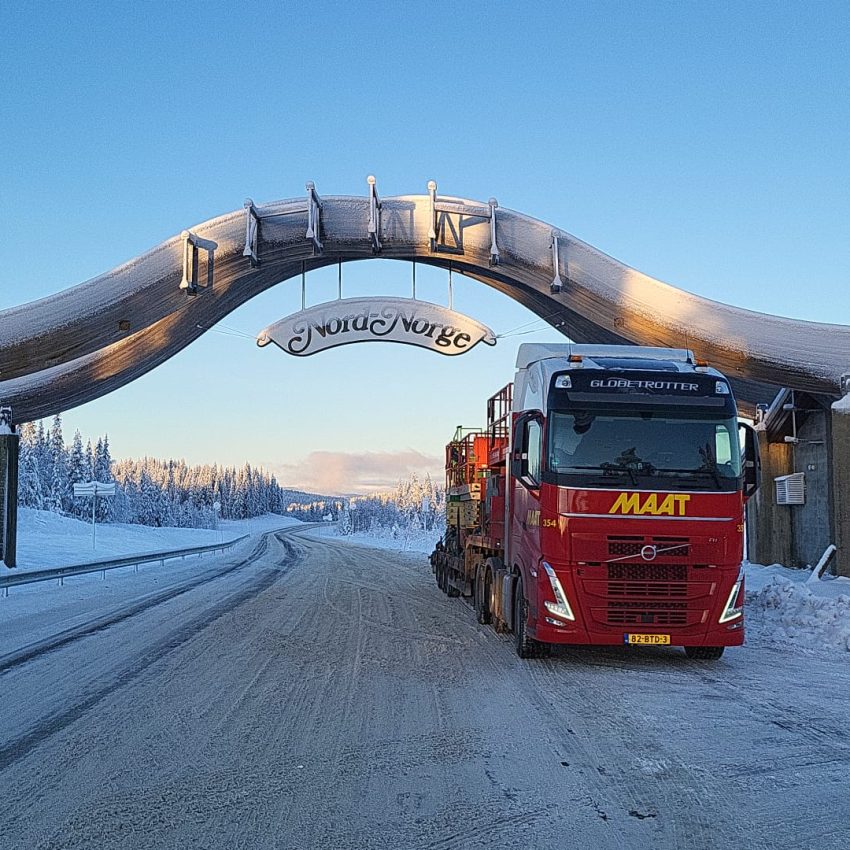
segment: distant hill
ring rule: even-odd
[[[323,495],[285,488],[281,488],[281,499],[282,503],[288,505],[293,503],[301,505],[308,505],[318,501],[331,502],[345,498],[344,496],[334,495]]]

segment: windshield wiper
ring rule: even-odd
[[[617,472],[624,472],[628,474],[632,482],[633,486],[637,486],[637,480],[634,471],[631,467],[624,465],[620,465],[608,463],[599,465],[583,466],[571,466],[570,469],[592,470],[602,471],[604,475],[611,475]]]
[[[718,489],[722,488],[722,483],[720,477],[716,468],[708,468],[703,467],[699,468],[660,468],[655,471],[659,473],[687,473],[695,475],[710,475],[713,479]]]

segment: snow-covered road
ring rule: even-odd
[[[163,578],[155,587],[128,576],[117,593],[60,601],[60,588],[46,596],[40,613],[25,594],[0,600],[0,787],[4,806],[0,845],[4,848],[377,848],[684,848],[850,847],[850,727],[847,716],[850,676],[846,654],[793,651],[752,630],[747,645],[714,664],[691,662],[678,650],[568,649],[547,660],[519,661],[508,638],[476,624],[469,607],[438,592],[423,556],[355,547],[290,529]]]

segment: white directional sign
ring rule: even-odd
[[[110,498],[116,496],[116,482],[107,483],[93,481],[89,482],[75,483],[73,486],[74,497],[92,497],[92,549],[96,548],[96,513],[97,497],[104,497]]]
[[[93,482],[74,483],[73,488],[75,497],[94,496],[112,497],[116,495],[116,483],[105,483],[93,481]]]
[[[415,345],[444,355],[453,356],[465,353],[480,342],[494,346],[497,338],[491,329],[473,319],[436,304],[405,298],[370,297],[338,300],[317,305],[280,320],[263,330],[257,337],[257,344],[262,347],[272,342],[288,353],[297,356],[305,356],[349,343],[383,341]]]

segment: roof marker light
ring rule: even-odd
[[[574,363],[581,363],[583,360],[583,356],[578,354],[570,354],[568,358],[569,362]]]
[[[696,368],[708,368],[709,364],[707,360],[697,358],[695,362]]]

